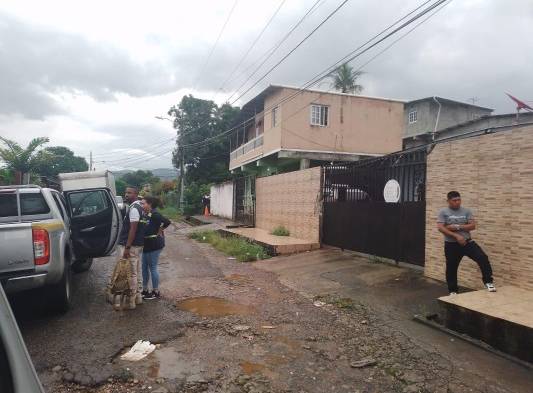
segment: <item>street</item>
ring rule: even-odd
[[[336,274],[333,266],[340,262],[345,271],[350,265],[341,258],[330,258],[319,266],[330,266],[329,271],[314,267],[317,278],[297,273],[298,267],[307,264],[318,266],[318,258],[331,252],[326,250],[263,261],[255,264],[239,263],[204,244],[197,243],[185,235],[192,229],[178,222],[167,230],[167,244],[160,262],[162,299],[146,301],[135,310],[115,312],[104,300],[104,287],[114,265],[114,257],[96,259],[90,271],[75,276],[75,297],[73,309],[63,316],[39,315],[40,306],[38,300],[25,296],[14,301],[15,312],[30,354],[47,392],[56,392],[278,392],[528,392],[533,381],[531,371],[464,343],[459,346],[442,333],[416,333],[420,339],[413,338],[413,328],[399,322],[392,312],[377,306],[369,297],[350,293],[348,298],[339,284],[328,286],[323,283]],[[137,362],[124,362],[118,358],[140,338],[159,345],[153,354]],[[430,335],[437,336],[435,346],[452,345],[447,349],[435,349]],[[314,282],[322,297],[317,298],[313,292]],[[463,348],[454,360],[454,348]],[[416,273],[401,273],[400,280]],[[381,271],[369,265],[365,271]],[[343,281],[337,276],[330,284]]]

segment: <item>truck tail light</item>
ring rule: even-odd
[[[34,257],[34,261],[35,265],[43,265],[48,263],[50,258],[50,242],[48,232],[44,229],[40,229],[36,228],[32,230],[33,239]]]

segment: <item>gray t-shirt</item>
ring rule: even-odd
[[[442,223],[446,225],[455,224],[463,225],[468,224],[469,221],[473,219],[473,214],[471,210],[467,208],[461,207],[455,210],[448,207],[445,207],[439,211],[437,222]],[[467,239],[471,239],[470,233],[466,231],[456,231],[454,232],[461,235]],[[457,242],[456,238],[444,235],[447,242]]]

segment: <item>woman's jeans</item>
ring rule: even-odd
[[[159,250],[143,252],[142,257],[142,265],[143,285],[143,289],[147,290],[148,286],[148,282],[151,276],[152,284],[152,289],[157,290],[159,287],[159,273],[157,268],[159,257],[162,251],[162,249]]]

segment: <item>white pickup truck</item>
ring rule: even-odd
[[[49,308],[59,311],[67,311],[71,302],[71,272],[86,270],[91,266],[92,259],[109,255],[113,250],[118,239],[121,222],[121,216],[112,192],[107,188],[97,188],[59,192],[53,189],[30,186],[0,186],[0,281],[7,293],[13,293],[29,289],[42,288],[48,297]]]

